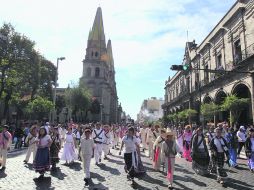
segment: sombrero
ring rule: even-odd
[[[172,132],[170,128],[167,128],[167,130],[165,134],[165,136],[175,136],[174,132]]]

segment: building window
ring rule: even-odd
[[[94,52],[92,50],[91,56],[93,57],[94,56]]]
[[[208,65],[205,65],[204,79],[204,83],[207,84],[209,81],[209,72],[207,71],[208,69]]]
[[[97,67],[95,70],[95,76],[97,79],[100,75],[100,68]]]
[[[237,63],[241,61],[242,61],[242,53],[240,40],[237,40],[234,44],[234,62]]]
[[[89,66],[87,69],[87,76],[90,77],[91,77],[91,68]]]
[[[98,55],[98,52],[95,52],[95,57],[98,57],[99,53]]]
[[[218,54],[216,58],[217,68],[217,69],[221,69],[222,65],[222,55],[220,54]]]

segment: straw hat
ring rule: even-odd
[[[170,128],[167,128],[165,135],[166,136],[175,136],[174,132],[172,132]]]
[[[191,125],[187,125],[186,124],[185,129],[191,129]]]
[[[90,128],[86,128],[85,127],[84,132],[90,132],[91,133],[92,132]]]

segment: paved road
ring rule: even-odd
[[[92,178],[92,183],[89,187],[85,187],[83,180],[84,176],[81,163],[77,162],[70,166],[66,166],[61,163],[58,166],[57,172],[45,175],[45,179],[40,181],[36,180],[38,174],[33,171],[31,164],[27,165],[23,164],[25,150],[22,151],[10,153],[7,162],[7,168],[5,172],[0,174],[0,190],[30,190],[34,189],[39,190],[45,189],[54,190],[62,189],[63,190],[67,189],[76,190],[86,189],[95,190],[129,190],[133,189],[148,190],[167,190],[167,182],[163,173],[153,171],[149,158],[143,157],[143,162],[147,170],[147,174],[139,179],[137,179],[134,187],[130,187],[130,182],[127,181],[123,166],[123,158],[117,154],[119,152],[112,151],[113,155],[109,156],[109,160],[105,161],[99,166],[95,166],[93,161],[91,166],[92,170],[91,176]],[[239,169],[231,169],[227,168],[229,176],[228,186],[225,188],[223,187],[215,181],[215,176],[211,176],[210,178],[202,177],[195,174],[191,168],[191,163],[187,162],[183,159],[177,157],[176,162],[176,169],[174,181],[174,188],[180,190],[207,190],[205,189],[216,190],[225,189],[229,190],[233,189],[238,190],[249,190],[254,189],[254,175],[249,172],[246,166],[246,160],[240,160],[240,165]]]

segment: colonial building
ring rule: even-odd
[[[106,40],[104,30],[102,15],[102,11],[100,7],[97,10],[92,29],[90,30],[87,45],[85,58],[83,61],[83,75],[80,79],[80,85],[83,85],[89,88],[93,96],[94,100],[99,106],[98,112],[90,112],[89,117],[90,121],[101,121],[107,123],[113,123],[118,121],[119,115],[118,97],[116,88],[115,75],[114,61],[113,57],[111,40],[108,40],[106,46]]]
[[[163,111],[161,107],[164,102],[162,99],[158,99],[155,97],[154,97],[144,100],[142,104],[138,115],[137,116],[137,121],[140,122],[151,122],[156,121],[163,116]]]
[[[221,104],[225,97],[231,94],[235,94],[239,97],[248,98],[252,101],[248,108],[243,111],[238,122],[244,124],[253,122],[254,110],[254,30],[254,0],[238,0],[230,9],[208,35],[199,45],[194,42],[196,41],[186,43],[182,65],[189,64],[193,69],[187,73],[179,70],[173,77],[168,79],[165,84],[165,104],[162,106],[164,110],[164,114],[168,114],[175,113],[184,109],[189,108],[195,109],[199,112],[200,103],[206,103],[213,102],[217,104]],[[227,120],[229,116],[229,112],[222,112],[218,114],[217,118],[222,121]],[[209,72],[208,69],[213,70],[220,70],[233,71],[231,72],[225,72],[224,74]],[[245,73],[240,73],[244,71]]]

